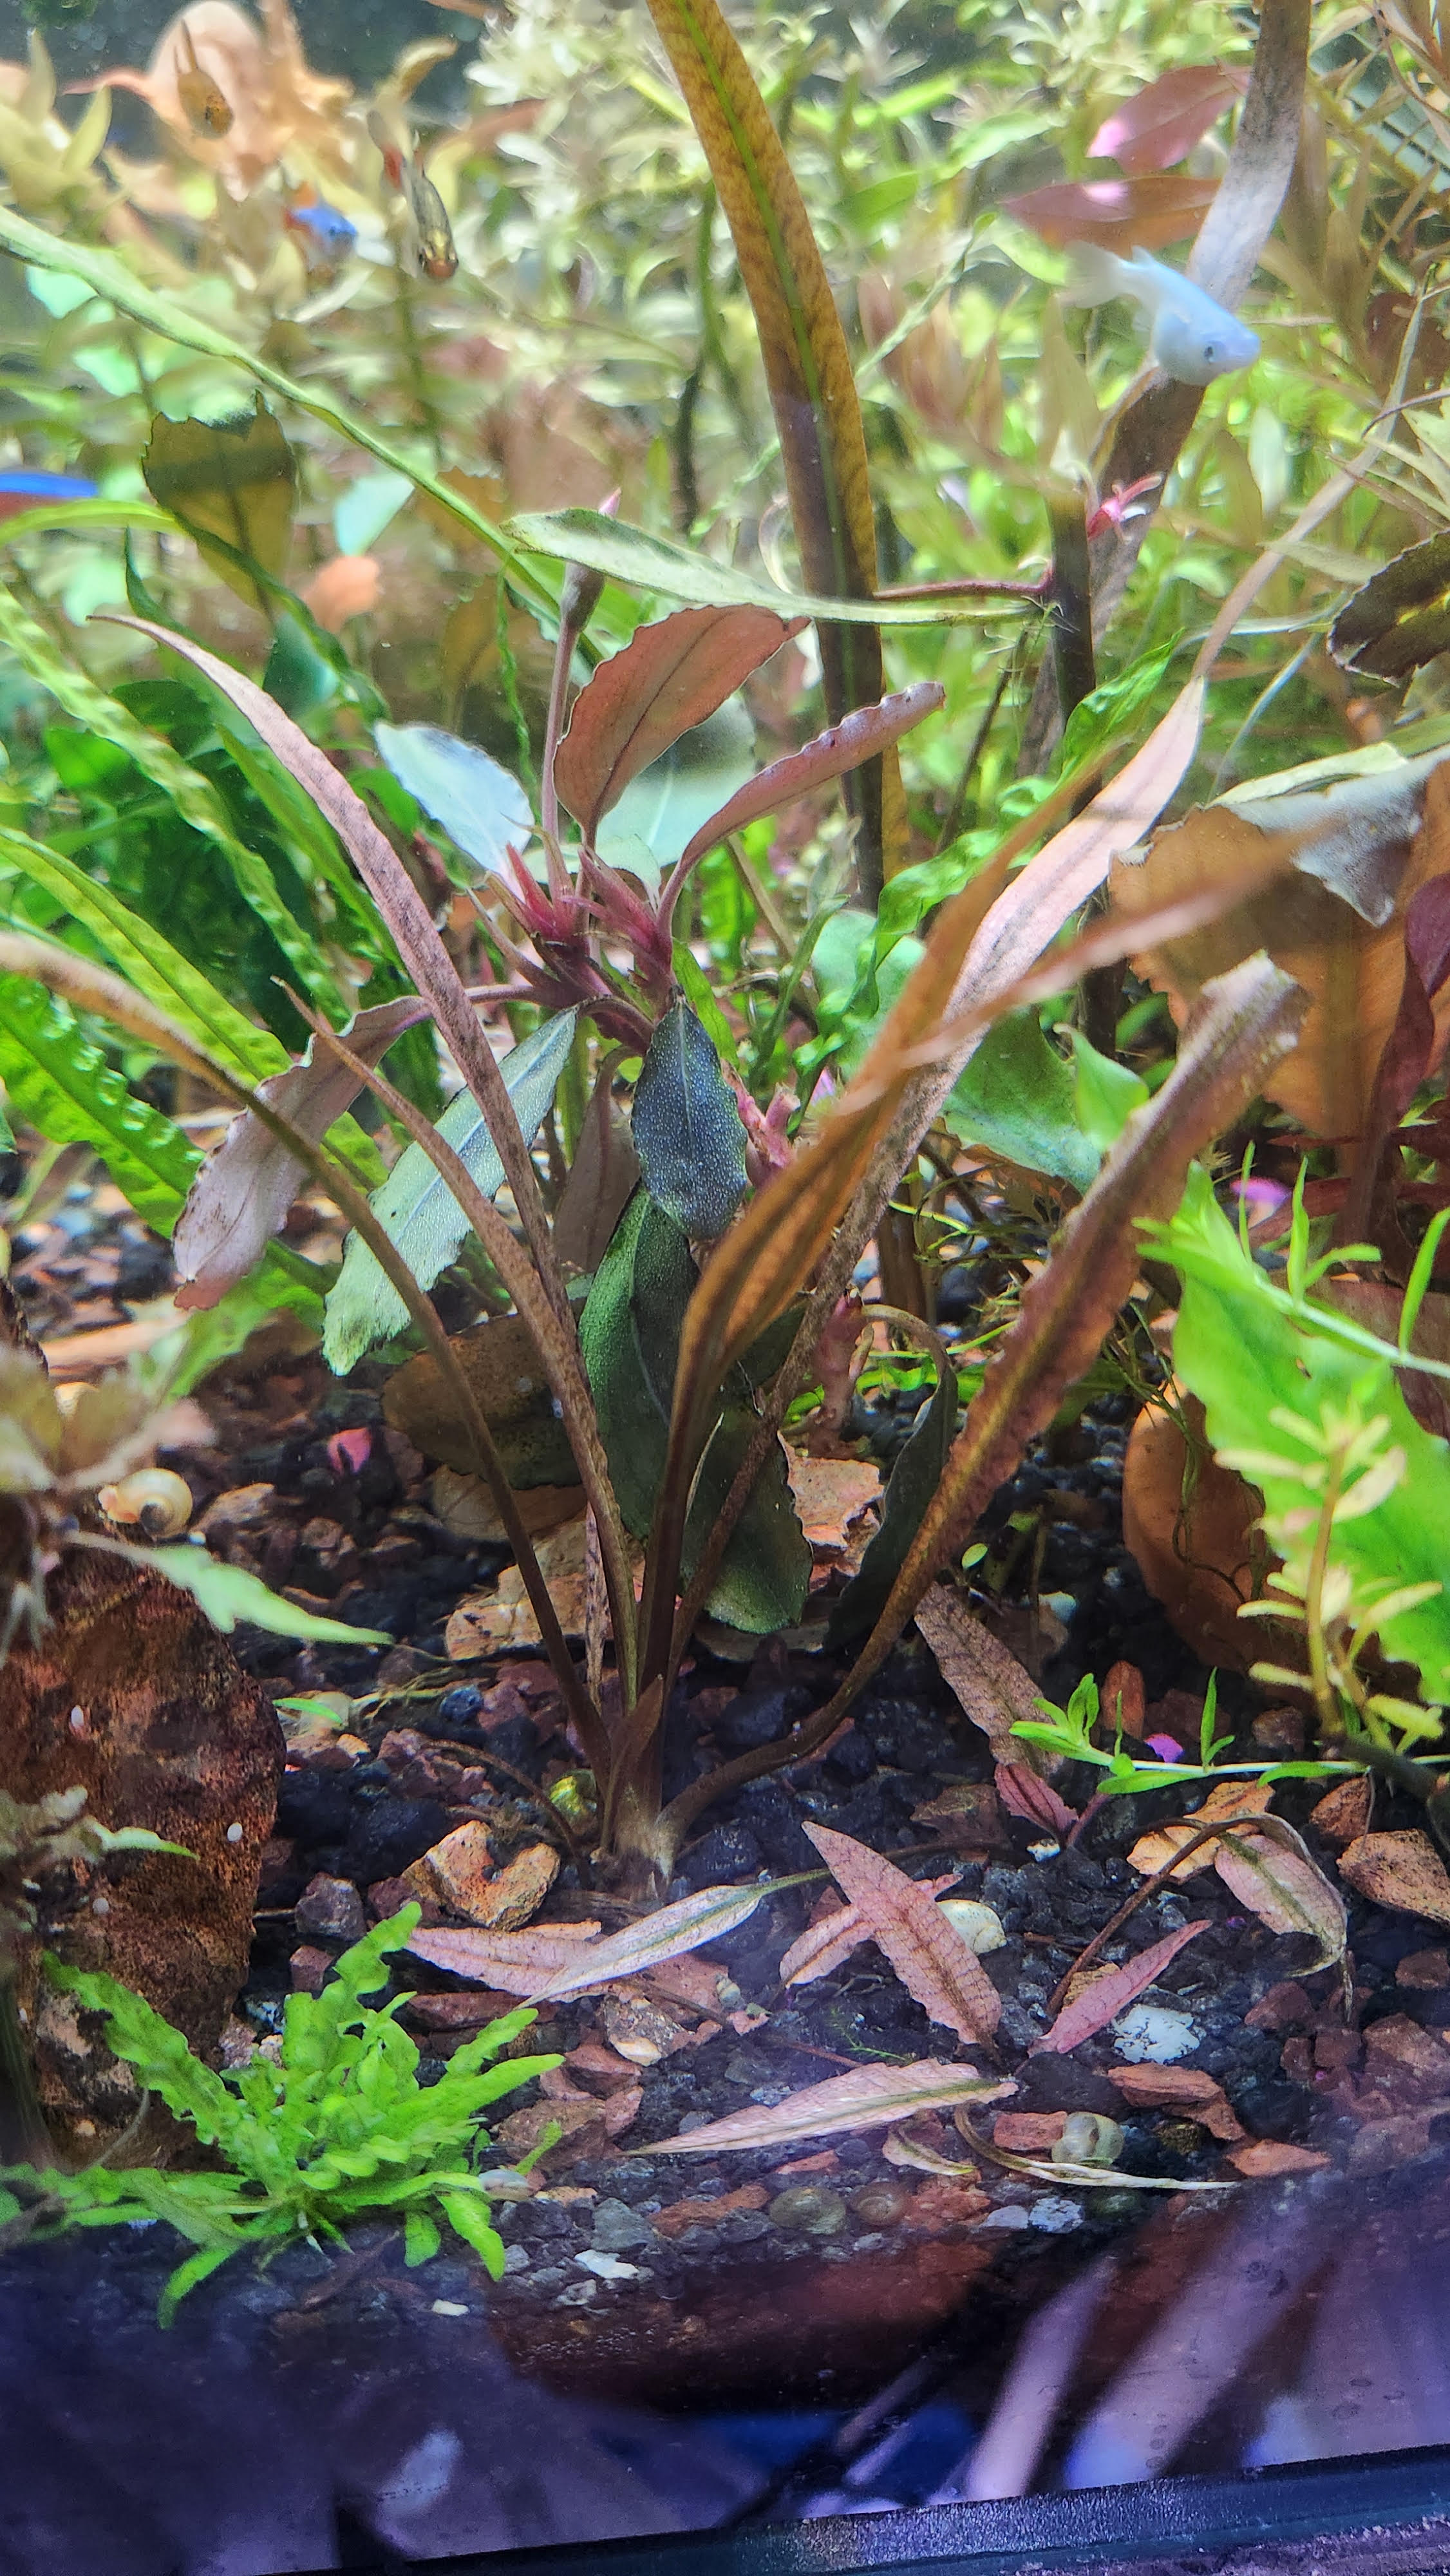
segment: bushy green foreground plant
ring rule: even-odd
[[[234,2255],[252,2248],[266,2254],[295,2239],[341,2239],[350,2223],[373,2212],[404,2218],[406,2262],[420,2265],[440,2250],[440,2216],[477,2253],[495,2279],[503,2272],[504,2246],[490,2219],[489,2186],[478,2165],[490,2141],[480,2119],[487,2106],[559,2064],[558,2056],[509,2057],[502,2054],[537,2017],[527,2006],[502,2016],[453,2053],[436,2084],[418,2083],[419,2051],[394,2018],[401,1996],[379,2010],[362,2000],[387,1982],[389,1954],[405,1946],[422,1910],[408,1905],[342,1954],[320,1997],[296,1993],[286,2002],[279,2060],[259,2052],[241,2072],[217,2075],[194,2056],[181,2035],[140,1997],[111,1977],[47,1961],[48,1975],[85,2010],[103,2014],[110,2047],[225,2166],[226,2171],[174,2172],[95,2165],[71,2174],[20,2166],[0,2173],[0,2223],[38,2210],[38,2232],[162,2219],[198,2249],[171,2274],[162,2299],[162,2321],[168,2323],[182,2297]]]

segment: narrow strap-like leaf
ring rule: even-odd
[[[863,427],[847,343],[801,192],[740,46],[714,0],[649,0],[652,15],[685,96],[732,232],[741,272],[754,312],[780,443],[797,542],[807,584],[823,594],[868,599],[877,586],[876,548]],[[906,816],[895,753],[889,748],[861,772],[852,796],[862,823],[857,862],[868,897],[904,858]],[[881,644],[877,630],[831,624],[820,627],[823,678],[830,721],[883,695]]]

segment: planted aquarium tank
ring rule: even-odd
[[[1450,2564],[1450,1108],[1450,19],[1437,0],[866,0],[3,0],[0,82],[0,2576],[306,2576],[411,2566],[706,2576],[1269,2552],[1273,2566]]]

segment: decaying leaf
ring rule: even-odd
[[[1158,832],[1144,849],[1115,861],[1111,881],[1114,903],[1129,916],[1211,884],[1231,887],[1237,874],[1278,850],[1292,873],[1185,937],[1139,951],[1134,968],[1166,995],[1179,1024],[1207,978],[1262,949],[1306,991],[1310,1001],[1295,1045],[1266,1079],[1266,1091],[1312,1134],[1343,1139],[1363,1133],[1382,1052],[1394,1026],[1403,980],[1405,915],[1415,891],[1450,866],[1450,816],[1427,806],[1426,783],[1442,756],[1434,754],[1324,783],[1289,772],[1280,780],[1260,780]],[[1437,1049],[1450,1029],[1450,993],[1442,989],[1433,1007]]]
[[[1147,1587],[1177,1632],[1204,1663],[1243,1670],[1268,1651],[1258,1623],[1242,1622],[1237,1614],[1273,1561],[1258,1525],[1260,1500],[1238,1474],[1219,1464],[1208,1445],[1202,1407],[1197,1398],[1175,1384],[1172,1405],[1143,1407],[1133,1423],[1125,1456],[1122,1501],[1124,1538]],[[1190,1456],[1184,1422],[1199,1444]]]
[[[866,2066],[806,2088],[773,2106],[753,2106],[687,2133],[650,2144],[648,2154],[712,2154],[729,2149],[779,2145],[797,2138],[865,2130],[904,2120],[921,2111],[1003,2098],[1017,2089],[1011,2079],[983,2077],[972,2069],[924,2059],[907,2066]]]
[[[510,1483],[518,1488],[577,1485],[572,1452],[554,1411],[550,1388],[528,1326],[516,1315],[491,1318],[451,1337],[453,1349],[497,1444]],[[384,1419],[426,1457],[461,1472],[473,1469],[472,1451],[455,1402],[431,1353],[422,1352],[389,1375],[383,1397]]]
[[[999,1803],[1013,1814],[1063,1841],[1080,1820],[1078,1812],[1067,1805],[1045,1779],[1041,1778],[1020,1756],[1008,1762],[999,1762],[994,1777]]]
[[[1450,1924],[1450,1877],[1428,1834],[1416,1829],[1366,1834],[1347,1845],[1337,1861],[1340,1873],[1357,1893],[1381,1905],[1442,1924]]]
[[[1029,1673],[981,1620],[975,1618],[963,1596],[950,1585],[934,1584],[924,1594],[914,1613],[916,1627],[930,1648],[943,1677],[965,1713],[987,1737],[995,1761],[1008,1765],[1032,1763],[1026,1743],[1010,1731],[1017,1721],[1040,1721],[1039,1688]]]
[[[816,1458],[788,1448],[787,1473],[797,1512],[815,1562],[839,1562],[847,1553],[855,1527],[879,1501],[882,1488],[881,1470],[871,1461],[852,1458]]]
[[[258,394],[253,413],[222,422],[154,417],[141,471],[153,498],[180,521],[217,575],[253,607],[266,611],[268,596],[232,558],[243,555],[275,578],[283,573],[290,545],[296,474],[294,458],[279,425]],[[220,538],[230,554],[207,540]]]
[[[810,1984],[833,1972],[857,1947],[875,1937],[873,1928],[858,1904],[846,1903],[808,1926],[782,1956],[777,1973],[783,1986]],[[934,1899],[957,1882],[957,1873],[951,1872],[938,1879],[918,1883]]]
[[[1148,1876],[1165,1867],[1179,1848],[1210,1823],[1235,1817],[1263,1815],[1272,1804],[1273,1787],[1257,1781],[1226,1781],[1211,1789],[1196,1813],[1188,1821],[1153,1828],[1134,1843],[1127,1856],[1130,1867]],[[1173,1880],[1183,1880],[1213,1866],[1219,1845],[1207,1840],[1174,1867],[1171,1873]]]
[[[1092,1979],[1089,1985],[1061,2011],[1049,2030],[1033,2041],[1030,2053],[1066,2053],[1105,2028],[1153,1983],[1182,1947],[1209,1925],[1206,1917],[1181,1927],[1122,1965]]]
[[[602,1927],[596,1921],[580,1924],[556,1925],[512,1933],[420,1927],[408,1945],[420,1958],[457,1976],[475,1979],[485,1988],[532,2001],[557,1973],[568,1967],[582,1948],[597,1938]]]
[[[1348,1935],[1344,1902],[1309,1854],[1300,1837],[1281,1819],[1270,1819],[1274,1830],[1231,1834],[1214,1846],[1214,1867],[1236,1897],[1276,1933],[1305,1935],[1315,1940],[1317,1967],[1332,1964],[1343,1956]]]
[[[944,2024],[969,2043],[990,2040],[1001,2017],[1001,1998],[973,1951],[937,1907],[930,1892],[855,1838],[809,1824],[804,1828],[849,1900],[859,1910],[902,1983],[933,2020]]]
[[[1134,2110],[1157,2108],[1184,2112],[1221,2142],[1236,2143],[1246,2135],[1219,2082],[1204,2070],[1146,2063],[1113,2067],[1106,2070],[1108,2079]],[[1011,2146],[1019,2142],[1009,2138],[1003,2142]]]
[[[1357,591],[1340,611],[1329,633],[1329,650],[1346,668],[1388,679],[1403,679],[1450,647],[1450,534],[1442,531],[1397,556]]]
[[[1005,1846],[1007,1840],[994,1787],[987,1782],[957,1781],[948,1783],[935,1797],[912,1810],[912,1823],[933,1828],[938,1837],[964,1853],[980,1853]]]
[[[713,1887],[700,1890],[651,1914],[598,1942],[566,1964],[538,1994],[552,2000],[635,1974],[699,1948],[737,1928],[755,1911],[766,1891],[758,1886],[749,1888]]]

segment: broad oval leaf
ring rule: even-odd
[[[593,842],[602,816],[616,804],[630,782],[691,729],[701,724],[803,624],[755,607],[687,609],[636,630],[628,645],[601,664],[576,701],[555,764],[555,784],[562,801]]]
[[[870,2129],[905,2120],[924,2110],[999,2099],[1018,2089],[1010,2079],[984,2077],[972,2068],[922,2060],[906,2066],[866,2066],[801,2090],[778,2104],[749,2107],[683,2135],[652,2142],[642,2154],[705,2154],[786,2143],[799,2138]]]
[[[466,1218],[422,1146],[411,1142],[370,1204],[422,1288],[428,1289],[457,1253],[468,1230]],[[405,1327],[408,1312],[361,1237],[349,1236],[339,1279],[328,1298],[324,1350],[330,1368],[344,1374],[369,1348]],[[550,1106],[573,1042],[575,1012],[554,1015],[500,1061],[500,1070],[528,1144]],[[481,1191],[491,1198],[504,1182],[504,1168],[482,1112],[470,1094],[463,1091],[451,1102],[437,1123],[439,1133],[459,1155]]]
[[[936,598],[915,600],[834,598],[807,592],[788,592],[743,568],[721,564],[670,539],[577,506],[549,513],[519,513],[508,521],[506,533],[525,551],[596,570],[631,589],[708,606],[756,605],[786,618],[801,614],[817,619],[884,627],[935,625],[981,620],[983,604]],[[1001,602],[991,602],[990,615],[1001,617]]]
[[[700,826],[681,853],[676,870],[676,885],[696,862],[733,832],[819,785],[847,775],[891,745],[944,704],[944,692],[939,682],[922,681],[851,713],[809,743],[758,772]]]
[[[1316,1943],[1315,1969],[1335,1964],[1344,1954],[1347,1938],[1347,1920],[1343,1899],[1313,1859],[1299,1835],[1280,1818],[1264,1818],[1265,1830],[1227,1834],[1214,1848],[1214,1868],[1236,1897],[1275,1933],[1306,1935]]]
[[[1003,211],[1029,227],[1055,249],[1088,242],[1127,257],[1136,245],[1152,251],[1195,234],[1217,193],[1218,182],[1175,171],[1114,179],[1054,182],[1003,201]]]
[[[746,1195],[746,1133],[734,1096],[722,1075],[718,1052],[694,1011],[682,999],[674,1004],[655,1029],[636,1087],[631,1118],[632,1139],[646,1189],[691,1240],[712,1241],[725,1231]]]
[[[510,846],[520,847],[533,830],[533,819],[524,789],[510,773],[478,747],[432,725],[377,723],[374,734],[377,748],[390,771],[481,872],[501,868]]]
[[[739,1630],[764,1636],[796,1623],[804,1612],[813,1560],[793,1499],[784,1448],[777,1438],[768,1453],[745,1508],[726,1545],[706,1604],[709,1615]],[[682,1574],[689,1581],[759,1421],[754,1411],[744,1402],[728,1403],[704,1457],[686,1524],[682,1554]]]
[[[1123,170],[1133,175],[1163,170],[1186,158],[1240,92],[1242,79],[1216,65],[1192,65],[1174,68],[1122,101],[1101,125],[1088,145],[1088,158],[1115,158]]]
[[[281,576],[290,550],[297,467],[281,428],[258,394],[253,413],[215,423],[191,418],[176,423],[160,413],[152,420],[149,442],[142,458],[142,473],[153,498],[172,513],[222,580],[252,606],[265,611],[269,603],[260,585],[248,577],[236,558],[250,557],[266,575]]]

